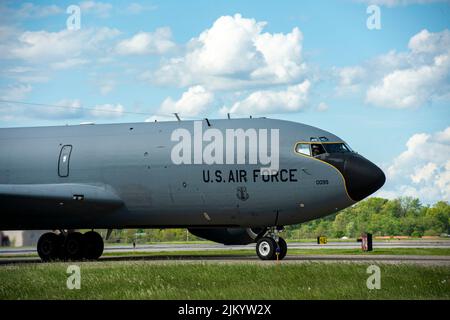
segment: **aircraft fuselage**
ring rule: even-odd
[[[237,150],[233,163],[226,163],[226,141],[223,142],[223,161],[209,164],[202,154],[200,161],[192,140],[191,163],[174,163],[174,148],[180,142],[174,140],[173,131],[184,128],[195,137],[195,127],[193,121],[24,128],[0,129],[0,230],[47,229],[191,227],[259,227],[295,224],[325,216],[347,207],[376,190],[384,183],[384,174],[374,165],[355,153],[343,155],[326,153],[316,157],[295,151],[299,142],[311,145],[312,138],[325,137],[326,141],[344,143],[340,138],[321,129],[293,122],[261,118],[256,119],[211,120],[201,122],[201,130],[216,129],[226,137],[226,129],[246,129],[266,130],[277,129],[279,133],[279,161],[276,174],[263,175],[261,163],[240,163]],[[367,170],[372,172],[372,181],[366,191]],[[250,160],[253,151],[247,148],[244,156]],[[351,161],[358,161],[356,170],[349,168]],[[204,148],[209,142],[201,140]],[[358,180],[356,184],[348,179]]]

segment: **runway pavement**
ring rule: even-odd
[[[178,262],[187,263],[191,262],[238,263],[257,263],[270,264],[274,261],[262,261],[252,254],[245,256],[230,253],[230,250],[254,249],[254,244],[243,246],[227,246],[211,243],[202,244],[162,244],[138,245],[135,249],[130,245],[107,245],[104,252],[110,254],[102,257],[99,261],[151,261],[157,263]],[[345,255],[341,254],[313,255],[303,255],[289,254],[281,263],[327,262],[366,263],[386,263],[393,264],[404,263],[426,265],[439,265],[450,266],[450,256],[429,256],[407,255]],[[413,240],[403,241],[374,241],[374,248],[410,248],[450,248],[450,241],[442,240]],[[20,257],[20,255],[35,254],[35,248],[2,248],[0,252],[0,264],[40,263],[40,259],[36,256],[28,257]],[[360,248],[360,244],[356,242],[332,242],[324,245],[308,242],[294,242],[288,244],[289,249],[323,249],[327,248],[340,249]],[[174,252],[175,251],[184,251],[184,255],[167,255],[161,254],[156,256],[132,255],[136,253]],[[228,251],[223,255],[198,255],[198,251],[221,250]],[[189,255],[189,251],[197,251],[196,255]],[[115,257],[114,253],[121,253]]]
[[[134,250],[131,244],[125,245],[106,245],[104,253],[117,252],[123,253],[126,252],[154,252],[187,251],[227,250],[231,250],[254,249],[255,244],[226,246],[221,244],[211,243],[207,243],[201,244],[196,243],[192,244],[154,244],[138,245]],[[450,248],[450,240],[400,240],[396,241],[373,241],[373,248]],[[288,242],[289,249],[322,249],[326,248],[335,249],[351,249],[360,248],[360,243],[356,242],[330,242],[324,245],[320,245],[310,242]],[[0,256],[3,254],[11,255],[18,254],[16,255],[32,254],[36,253],[36,248],[27,247],[25,248],[0,248]]]
[[[201,256],[197,255],[181,255],[135,256],[106,256],[102,257],[97,261],[86,261],[82,263],[96,263],[111,262],[126,263],[135,261],[157,263],[212,263],[234,264],[239,263],[255,263],[263,265],[284,264],[311,263],[315,262],[328,263],[335,263],[388,264],[404,264],[445,266],[450,267],[450,256],[434,256],[412,255],[304,255],[288,254],[284,260],[280,261],[262,261],[255,255],[241,256],[243,255],[228,255]],[[38,257],[13,257],[11,258],[4,258],[0,259],[0,265],[35,264],[43,263]]]

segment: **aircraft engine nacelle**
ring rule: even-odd
[[[208,240],[227,245],[244,245],[256,242],[257,238],[263,233],[265,233],[265,228],[188,228],[189,232],[198,237]]]

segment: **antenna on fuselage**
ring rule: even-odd
[[[209,118],[205,118],[205,119],[207,123],[208,127],[212,126],[211,125],[208,119]]]
[[[177,119],[177,121],[181,121],[180,117],[179,117],[178,113],[174,113],[174,114]]]
[[[230,114],[231,113],[227,113],[227,118],[230,119],[231,119]]]

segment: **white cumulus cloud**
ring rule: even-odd
[[[354,66],[339,68],[335,68],[334,76],[337,83],[336,89],[337,93],[354,92],[365,88],[365,103],[380,107],[401,109],[410,108],[417,108],[432,103],[437,100],[449,98],[450,87],[450,31],[446,29],[440,32],[430,32],[424,29],[410,38],[408,45],[408,50],[403,52],[391,51],[375,58],[360,66]]]
[[[221,109],[221,113],[244,114],[246,115],[251,114],[266,114],[284,112],[296,112],[306,107],[311,84],[309,80],[305,80],[304,82],[296,85],[288,86],[286,90],[266,90],[256,91],[252,93],[244,99],[235,103],[229,108],[225,107]]]
[[[131,38],[120,41],[116,46],[116,50],[118,54],[125,55],[133,55],[158,54],[162,54],[174,48],[175,46],[174,42],[171,39],[172,36],[170,28],[164,27],[166,28],[159,28],[154,32],[140,32],[131,37]]]
[[[431,203],[440,200],[450,201],[450,126],[444,130],[433,134],[423,133],[414,134],[406,144],[406,150],[397,156],[387,168],[387,183],[383,190],[378,194],[381,196],[385,195],[396,196],[408,196],[419,197],[425,201]]]
[[[369,88],[367,92],[366,99],[368,103],[384,107],[399,108],[405,108],[418,107],[431,102],[433,98],[445,94],[440,85],[445,81],[449,74],[450,69],[450,55],[442,55],[435,57],[433,64],[393,71],[385,76],[379,83]]]
[[[243,18],[239,13],[233,16],[223,16],[217,19],[210,28],[202,32],[199,36],[192,39],[186,46],[186,51],[184,55],[172,58],[163,62],[160,68],[154,73],[155,81],[161,84],[175,84],[179,86],[187,86],[195,84],[199,84],[211,89],[226,89],[263,84],[290,84],[299,80],[306,67],[302,59],[302,34],[297,27],[287,34],[279,33],[274,34],[262,32],[267,22],[258,22],[254,19]]]
[[[338,84],[337,93],[340,95],[347,93],[351,93],[356,91],[360,89],[361,81],[367,76],[366,71],[363,67],[359,66],[351,66],[349,67],[335,68],[333,74],[337,78]]]
[[[87,56],[93,53],[106,52],[110,46],[106,42],[112,39],[119,34],[118,30],[104,27],[99,29],[82,29],[75,31],[65,29],[57,32],[39,31],[27,31],[23,32],[17,36],[17,41],[8,44],[3,53],[5,58],[20,59],[30,63],[50,63],[54,65],[59,63],[63,64],[66,62],[79,62],[86,59],[80,57],[84,54]],[[73,64],[78,66],[78,63]]]
[[[201,115],[207,112],[209,106],[210,108],[214,100],[214,94],[201,86],[193,86],[183,93],[179,100],[174,100],[170,97],[166,98],[162,103],[155,115],[147,119],[146,121],[163,120],[172,120],[176,119],[170,114],[177,113],[182,117],[185,116],[189,117]]]

